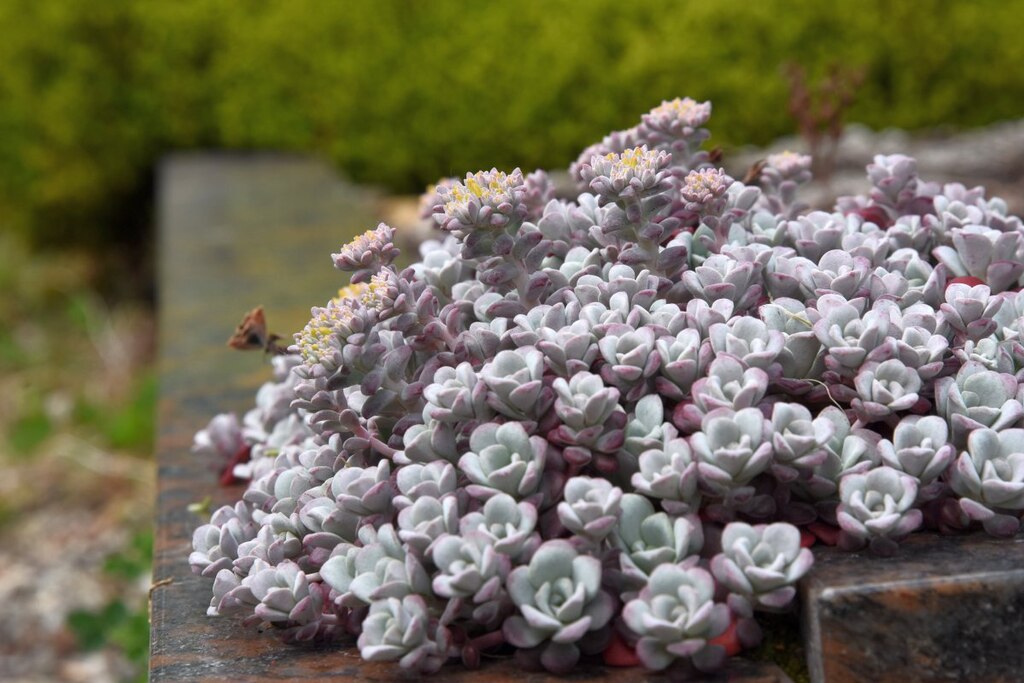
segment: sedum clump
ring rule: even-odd
[[[1024,506],[1024,227],[1000,200],[957,184],[939,185],[919,179],[914,160],[900,155],[875,157],[866,194],[842,198],[827,212],[800,203],[799,187],[810,179],[810,158],[792,152],[769,157],[747,185],[727,176],[703,150],[711,104],[679,99],[659,105],[631,129],[614,133],[584,152],[569,170],[580,191],[572,201],[555,198],[545,173],[484,171],[442,181],[423,201],[439,230],[416,264],[399,269],[393,229],[383,224],[341,247],[332,262],[352,278],[337,295],[316,308],[245,417],[217,416],[196,438],[196,449],[227,462],[248,448],[251,458],[232,472],[250,483],[240,502],[219,510],[195,532],[191,568],[214,581],[210,615],[241,615],[248,624],[268,623],[289,641],[355,638],[362,656],[426,674],[455,659],[475,667],[486,653],[515,651],[523,663],[562,673],[615,642],[632,649],[647,669],[712,670],[722,665],[726,652],[758,643],[757,613],[792,609],[796,583],[812,568],[814,539],[887,554],[917,529],[1016,534]]]

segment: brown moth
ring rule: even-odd
[[[749,168],[741,182],[746,185],[753,185],[757,184],[761,174],[767,163],[767,160],[762,159],[757,161]]]
[[[247,313],[227,342],[228,347],[239,350],[248,350],[261,349],[265,352],[277,355],[286,353],[286,348],[276,342],[282,338],[274,334],[268,334],[264,310],[262,306],[258,306]]]

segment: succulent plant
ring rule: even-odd
[[[489,390],[487,401],[494,410],[512,419],[535,419],[548,410],[553,400],[551,389],[543,385],[544,355],[536,349],[528,346],[512,351],[501,351],[495,356],[493,361],[485,365],[479,372],[479,377]]]
[[[338,254],[331,254],[335,267],[343,271],[353,272],[352,283],[366,282],[383,267],[389,265],[398,255],[399,251],[394,244],[395,230],[382,222],[373,230],[368,230],[351,242],[343,246]]]
[[[943,320],[958,333],[969,339],[976,341],[991,334],[997,327],[993,319],[1003,302],[1001,298],[991,297],[989,287],[984,285],[971,286],[959,283],[954,283],[947,286],[945,294],[946,302],[941,305]]]
[[[1020,511],[1024,509],[1024,429],[1007,429],[1000,432],[982,428],[972,431],[968,438],[966,451],[962,452],[950,474],[950,485],[955,493],[961,496],[960,505],[969,518],[982,522],[987,530],[995,535],[1014,535],[1018,529]]]
[[[692,393],[693,401],[680,403],[673,412],[673,421],[682,431],[694,431],[699,428],[704,417],[716,409],[740,410],[758,405],[764,397],[768,389],[769,379],[768,374],[758,368],[747,368],[740,360],[728,355],[718,356],[710,365],[707,376],[695,382]]]
[[[395,482],[399,493],[394,500],[396,507],[401,508],[409,507],[421,498],[440,499],[457,492],[457,473],[455,467],[445,461],[437,461],[426,464],[412,463],[400,468],[396,473]]]
[[[700,497],[698,489],[698,466],[686,439],[678,437],[673,429],[664,436],[663,442],[654,448],[644,451],[639,458],[639,471],[632,475],[631,482],[636,491],[648,496],[661,499],[664,506],[679,515],[695,511],[699,507]]]
[[[379,465],[365,468],[347,467],[339,471],[331,481],[331,492],[334,498],[342,508],[354,515],[365,517],[372,515],[386,514],[392,503],[394,494],[389,463],[385,460]]]
[[[620,587],[624,596],[630,597],[642,586],[657,567],[664,564],[694,564],[704,542],[702,525],[695,516],[671,516],[664,512],[656,512],[649,500],[637,494],[624,494],[622,504],[622,514],[611,538],[612,546],[619,550]]]
[[[358,640],[360,655],[368,661],[396,661],[404,668],[420,673],[434,673],[449,659],[450,636],[445,628],[438,625],[437,620],[431,617],[426,601],[420,595],[408,595],[400,599],[390,598],[373,602],[362,624],[362,631]]]
[[[557,396],[553,408],[561,423],[547,436],[552,442],[565,446],[563,457],[577,464],[584,464],[591,459],[593,452],[613,454],[622,446],[625,438],[623,431],[627,415],[620,405],[620,392],[613,387],[606,386],[600,376],[583,371],[576,374],[568,381],[559,377],[554,380],[552,386]]]
[[[594,155],[587,164],[581,165],[580,176],[605,203],[632,203],[668,189],[667,175],[665,171],[671,160],[671,155],[661,151],[649,150],[646,145],[624,150],[620,153],[613,152],[603,155]]]
[[[537,507],[528,503],[517,503],[514,497],[500,493],[489,498],[480,511],[467,514],[460,520],[460,533],[464,535],[472,533],[482,534],[488,538],[496,551],[511,557],[515,557],[529,553],[540,540],[534,530],[538,520]]]
[[[773,407],[771,421],[771,440],[774,453],[774,463],[773,470],[780,481],[790,481],[798,477],[801,471],[809,471],[826,460],[827,454],[824,446],[835,433],[835,426],[829,419],[822,417],[814,419],[807,408],[799,404],[778,402]]]
[[[607,479],[576,476],[566,482],[564,490],[564,501],[557,506],[558,517],[564,527],[577,537],[596,544],[601,542],[612,530],[619,519],[622,490],[614,486]]]
[[[503,631],[509,643],[521,648],[534,648],[544,644],[541,660],[549,670],[564,674],[574,667],[580,655],[576,643],[590,633],[604,628],[614,615],[615,600],[601,588],[601,563],[595,558],[579,554],[568,542],[554,539],[541,545],[533,555],[528,565],[518,567],[510,573],[507,582],[508,592],[520,613],[504,620]]]
[[[646,668],[713,669],[724,660],[725,648],[713,642],[730,623],[742,648],[759,640],[756,612],[786,609],[812,558],[794,524],[848,548],[894,553],[900,539],[918,528],[1016,534],[1024,506],[1024,293],[1024,223],[980,188],[926,182],[909,156],[877,156],[869,166],[867,191],[811,211],[799,193],[810,177],[811,158],[790,152],[770,156],[741,182],[730,177],[704,145],[711,104],[685,98],[669,100],[584,151],[569,170],[581,193],[554,200],[553,175],[489,170],[441,180],[421,202],[422,213],[446,233],[421,247],[419,262],[399,267],[395,230],[381,223],[332,254],[350,282],[311,314],[244,416],[220,414],[195,436],[194,450],[229,480],[250,480],[238,504],[218,509],[193,535],[192,571],[213,580],[210,614],[238,614],[246,625],[268,623],[287,640],[357,638],[364,659],[396,662],[417,674],[434,672],[452,658],[473,666],[497,647],[515,648],[518,662],[562,673],[609,647],[633,647]]]
[[[800,287],[806,299],[832,292],[848,300],[865,295],[871,264],[868,259],[854,256],[842,249],[825,252],[817,264],[805,260],[796,266],[795,273]]]
[[[637,597],[626,604],[623,610],[623,621],[640,638],[637,642],[637,654],[644,666],[653,670],[664,670],[677,658],[689,658],[698,669],[710,671],[716,669],[724,660],[724,649],[708,642],[725,631],[730,621],[729,608],[724,604],[714,602],[714,580],[708,572],[698,567],[687,568],[665,563],[657,568]]]
[[[288,630],[287,639],[300,641],[315,639],[323,626],[323,610],[326,599],[326,592],[320,583],[311,582],[297,564],[289,560],[284,560],[273,566],[256,559],[247,576],[240,580],[226,569],[218,574],[218,592],[222,593],[216,605],[211,605],[209,613],[227,615],[251,612],[258,619]]]
[[[917,479],[887,466],[882,466],[863,474],[846,474],[840,482],[840,502],[836,517],[843,533],[843,544],[848,547],[858,547],[870,542],[874,551],[884,554],[894,551],[895,542],[916,529],[922,523],[922,512],[913,507],[918,491]]]
[[[945,376],[935,382],[936,412],[950,422],[953,440],[954,444],[965,445],[968,434],[973,430],[986,427],[997,431],[1017,426],[1024,414],[1024,406],[1018,398],[1018,382],[1013,376],[987,370],[984,366],[975,363],[962,366],[955,378]]]
[[[216,416],[210,421],[207,427],[196,433],[192,448],[193,452],[215,456],[224,463],[230,461],[240,449],[245,447],[241,425],[237,416],[232,413],[224,413]]]
[[[500,425],[489,423],[483,424],[476,428],[470,438],[469,451],[460,458],[459,467],[474,484],[467,488],[471,495],[486,498],[500,491],[521,499],[537,493],[540,488],[548,446],[546,441],[539,437],[529,435],[520,423],[510,422]]]
[[[711,135],[703,127],[711,116],[711,102],[697,102],[690,98],[676,98],[670,101],[666,101],[643,116],[638,135],[649,143],[672,154],[672,166],[685,170],[693,168],[704,160],[708,154],[699,151],[702,142]]]
[[[606,364],[602,366],[601,373],[603,379],[609,384],[618,387],[623,393],[626,400],[635,401],[646,393],[648,388],[646,382],[657,370],[660,364],[660,357],[655,351],[656,336],[650,328],[643,327],[635,331],[623,326],[609,332],[599,340],[598,347]]]
[[[769,155],[766,159],[760,174],[759,183],[763,190],[765,204],[774,214],[787,218],[798,216],[800,211],[806,209],[806,205],[799,202],[796,195],[799,186],[810,181],[812,160],[810,156],[796,153],[787,150],[780,153]]]
[[[480,381],[471,364],[466,361],[455,367],[439,367],[428,385],[423,389],[423,397],[426,402],[424,413],[425,419],[449,422],[485,421],[491,418],[494,412],[488,404],[488,386]]]
[[[758,301],[762,291],[761,278],[762,265],[758,262],[735,260],[723,254],[716,254],[706,258],[701,266],[682,272],[682,282],[692,297],[698,298],[711,303],[723,299],[733,303],[737,311],[746,311]]]
[[[785,338],[782,332],[770,329],[765,323],[754,317],[735,317],[727,323],[714,325],[710,329],[709,334],[711,345],[716,354],[728,354],[740,360],[748,367],[756,367],[766,371],[770,369],[785,346]]]
[[[432,548],[431,555],[440,572],[433,580],[434,591],[442,597],[471,599],[475,604],[493,601],[502,593],[504,580],[510,568],[509,556],[497,552],[487,535],[470,533],[463,536],[446,535],[438,539]]]
[[[722,498],[748,497],[752,492],[749,486],[754,477],[768,469],[773,455],[770,424],[757,408],[746,408],[735,413],[709,414],[702,425],[702,430],[691,437],[691,446],[698,462],[698,470],[702,486],[712,494]]]
[[[934,249],[934,256],[956,277],[974,277],[986,282],[996,294],[1011,288],[1024,271],[1022,256],[1024,249],[1024,240],[1019,232],[1003,232],[980,225],[968,225],[950,230],[953,246],[939,246]]]
[[[922,382],[917,372],[907,367],[898,359],[890,359],[875,366],[871,365],[862,368],[855,378],[855,386],[858,394],[851,402],[852,408],[864,423],[869,423],[898,412],[905,411],[915,406],[920,399],[918,392],[922,386]]]
[[[721,201],[734,181],[721,169],[706,168],[690,171],[683,179],[680,194],[686,209],[705,218],[721,213],[726,202]]]
[[[331,556],[320,569],[320,575],[324,582],[341,595],[340,602],[347,606],[368,605],[377,600],[393,597],[401,598],[409,594],[430,595],[430,579],[419,559],[406,548],[391,525],[383,525],[379,531],[365,525],[359,532],[359,546],[344,544],[336,546]]]
[[[689,396],[694,383],[703,374],[713,355],[710,346],[704,343],[699,330],[690,328],[681,330],[673,336],[663,336],[657,339],[656,344],[657,352],[660,357],[659,375],[655,380],[655,388],[659,394],[671,399],[680,400]]]
[[[481,235],[514,227],[526,218],[529,210],[525,200],[527,190],[523,174],[518,169],[509,174],[493,169],[472,174],[467,174],[464,180],[440,185],[436,188],[438,203],[433,210],[435,219],[440,227],[463,239],[464,249],[469,246],[469,257],[483,255]]]
[[[230,568],[237,557],[239,545],[254,538],[261,527],[261,514],[252,510],[240,501],[234,506],[223,506],[214,513],[210,523],[198,527],[193,534],[193,550],[188,559],[194,573],[207,577],[214,577],[223,569]]]
[[[711,569],[716,579],[729,590],[751,601],[759,607],[780,610],[792,601],[796,593],[795,584],[810,569],[814,558],[810,550],[802,547],[799,529],[786,523],[753,526],[740,522],[732,522],[725,527],[721,540],[722,552],[711,560]]]
[[[400,511],[397,516],[398,535],[409,547],[422,554],[432,547],[435,541],[445,534],[458,532],[459,507],[458,500],[452,495],[440,500],[424,496],[419,498],[410,506]]]
[[[942,489],[942,482],[938,481],[949,467],[955,457],[955,450],[952,444],[948,443],[949,429],[945,421],[939,416],[905,416],[896,427],[891,441],[884,439],[878,442],[878,450],[883,462],[890,467],[915,477],[920,485],[919,496],[928,499],[933,497]]]
[[[820,318],[813,326],[813,330],[826,351],[826,367],[843,375],[853,376],[868,359],[870,353],[881,346],[890,333],[891,319],[882,311],[871,310],[864,312],[856,305],[835,294],[825,294],[818,299],[817,308]]]

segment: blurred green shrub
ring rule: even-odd
[[[354,179],[416,192],[438,177],[485,167],[560,167],[609,130],[626,126],[662,99],[682,94],[714,100],[713,143],[765,142],[790,130],[781,64],[798,61],[815,74],[836,62],[865,68],[866,83],[849,117],[877,127],[969,126],[1022,115],[1024,95],[1024,42],[1016,35],[1024,8],[1022,0],[888,2],[884,0],[722,0],[718,2],[526,0],[513,3],[414,2],[410,0],[359,2],[188,0],[166,3],[125,0],[85,3],[74,0],[4,0],[0,10],[0,211],[38,240],[83,241],[117,237],[159,154],[169,150],[201,147],[276,148],[323,153]]]

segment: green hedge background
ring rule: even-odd
[[[764,143],[795,128],[786,111],[787,87],[781,65],[795,61],[817,75],[836,62],[865,68],[866,81],[848,118],[877,127],[971,126],[1024,115],[1024,42],[1020,35],[1024,4],[1021,0],[718,0],[714,1],[530,0],[484,3],[398,0],[336,1],[176,0],[172,2],[48,0],[3,0],[0,9],[0,224],[17,227],[38,242],[79,243],[124,239],[147,188],[156,159],[169,150],[200,148],[273,148],[322,154],[354,180],[379,184],[396,191],[418,191],[438,177],[486,167],[560,167],[609,130],[626,126],[663,99],[683,95],[714,100],[714,144]]]

